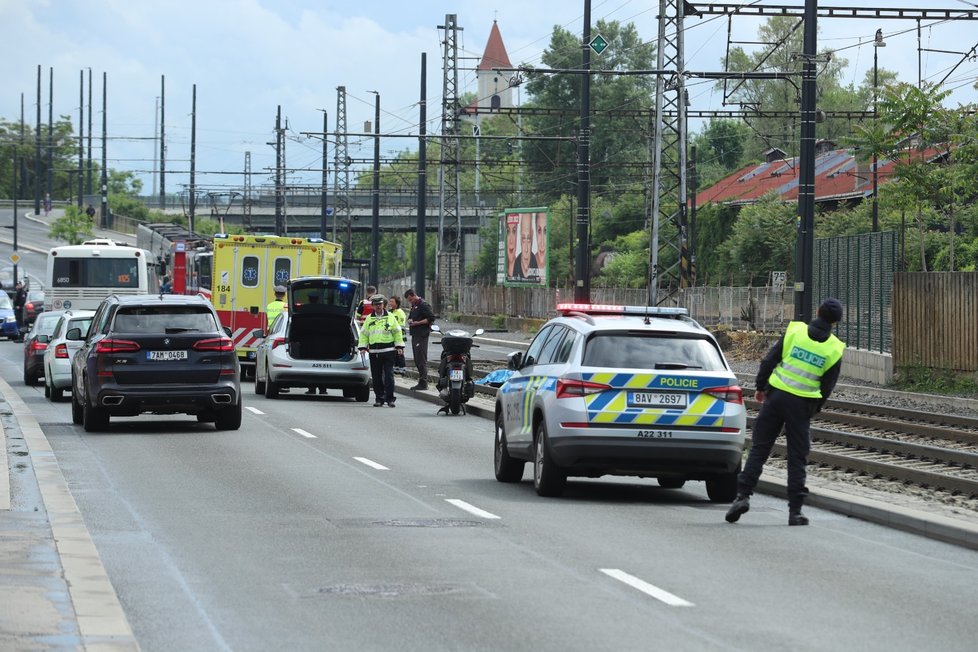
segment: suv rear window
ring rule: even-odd
[[[154,333],[187,331],[214,332],[218,329],[212,313],[204,306],[134,306],[120,308],[115,317],[113,331],[135,333],[141,332]]]
[[[593,367],[665,369],[697,369],[707,371],[721,371],[727,369],[718,351],[707,339],[673,335],[628,333],[594,333],[588,341],[584,353],[583,366]]]

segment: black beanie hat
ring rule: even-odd
[[[817,315],[832,324],[839,322],[843,317],[843,308],[841,303],[835,298],[826,298],[818,308]]]

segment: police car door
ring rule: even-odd
[[[523,417],[524,403],[527,389],[536,365],[536,360],[543,348],[544,344],[552,329],[551,325],[545,325],[531,343],[523,357],[521,366],[504,384],[502,388],[505,427],[507,439],[512,447],[518,443],[528,446],[533,437],[523,432]]]
[[[559,324],[555,324],[539,333],[527,353],[527,364],[521,370],[521,381],[520,386],[518,403],[512,408],[518,422],[511,429],[507,427],[507,437],[513,446],[529,446],[532,442],[534,413],[539,408],[546,412],[546,404],[555,397],[556,380],[559,373],[555,373],[555,353],[564,339],[567,329]]]

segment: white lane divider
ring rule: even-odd
[[[261,415],[265,414],[264,412],[254,407],[249,406],[245,406],[245,410],[246,409],[253,413],[257,415]]]
[[[300,428],[290,428],[295,432],[300,435],[307,438],[316,438],[316,436]]]
[[[389,468],[383,465],[373,461],[367,458],[362,457],[354,456],[353,460],[354,459],[361,463],[377,470],[390,470]]]
[[[476,507],[466,502],[459,499],[444,499],[449,503],[476,516],[488,519],[500,519],[501,517]]]
[[[628,585],[646,594],[671,606],[688,607],[696,606],[694,604],[618,569],[598,569],[603,573]]]

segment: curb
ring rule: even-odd
[[[952,544],[978,551],[978,525],[913,509],[893,506],[884,502],[825,488],[812,488],[805,504],[815,507]],[[418,391],[409,389],[405,377],[395,378],[395,388],[399,393],[417,398],[438,405],[443,405],[444,401],[432,390]],[[762,475],[755,490],[759,493],[782,497],[786,495],[787,481]],[[494,421],[494,407],[481,405],[470,400],[466,405],[467,414]]]
[[[86,649],[109,648],[139,650],[138,645],[115,590],[108,577],[97,550],[48,441],[32,412],[6,381],[0,378],[0,391],[9,405],[18,423],[25,442],[48,519],[83,644]]]

